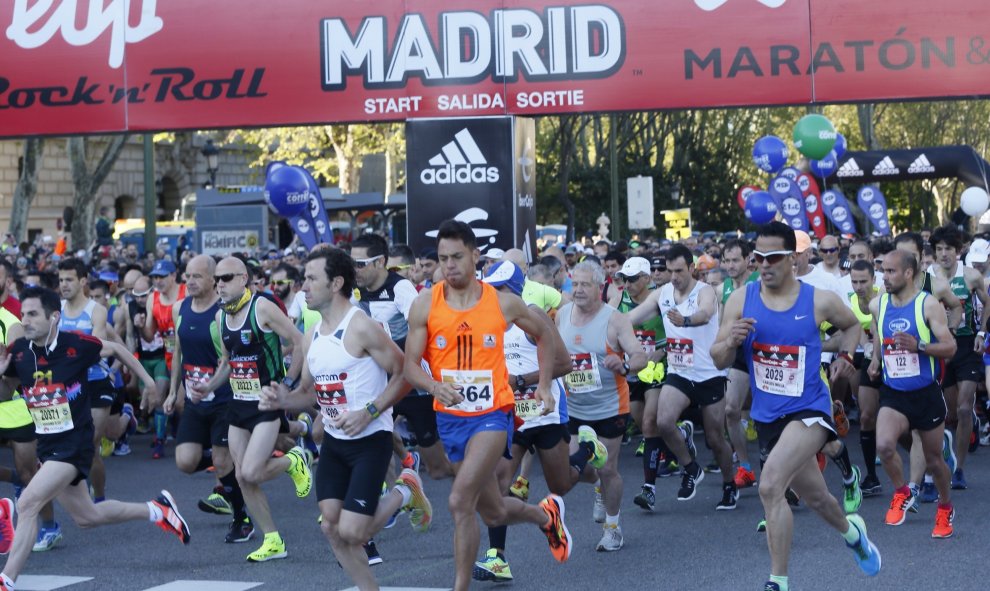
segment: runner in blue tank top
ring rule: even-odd
[[[833,376],[853,369],[848,351],[854,350],[862,331],[854,315],[838,297],[797,281],[792,266],[797,241],[791,227],[774,221],[760,229],[753,254],[762,280],[732,294],[725,306],[724,316],[711,355],[716,367],[727,368],[733,363],[737,349],[742,348],[749,370],[753,401],[751,415],[756,424],[762,454],[767,454],[759,485],[767,522],[768,544],[771,556],[771,573],[765,591],[788,591],[787,567],[793,530],[793,518],[784,493],[789,485],[831,526],[840,532],[866,575],[877,575],[881,566],[880,553],[868,538],[865,523],[859,515],[846,515],[836,499],[829,492],[814,456],[837,436],[832,425],[829,390],[818,364],[822,346],[818,328],[826,320],[840,331],[840,352],[831,369]]]
[[[950,360],[957,351],[957,342],[949,330],[945,313],[935,299],[917,288],[915,278],[919,264],[914,255],[901,250],[895,250],[885,256],[883,265],[886,293],[871,303],[873,330],[881,346],[875,347],[869,373],[875,380],[882,372],[883,376],[877,425],[877,451],[895,489],[893,498],[886,516],[886,524],[894,526],[901,525],[916,499],[905,481],[900,457],[896,449],[899,437],[910,429],[918,430],[927,468],[932,474],[939,493],[939,502],[932,538],[952,537],[954,512],[949,495],[950,485],[950,470],[943,458],[942,452],[946,407],[941,388],[936,381],[936,357]]]

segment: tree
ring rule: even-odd
[[[71,235],[71,249],[77,250],[90,248],[95,239],[96,193],[113,168],[125,145],[129,136],[125,134],[105,138],[71,137],[67,139],[67,152],[69,157],[74,188],[73,202],[74,220]],[[88,154],[93,144],[105,142],[96,164],[91,168],[91,161]]]
[[[8,232],[12,234],[17,242],[25,241],[26,237],[28,215],[34,198],[37,192],[38,174],[42,164],[44,148],[44,139],[39,137],[31,137],[24,140],[22,165],[20,175],[14,192],[11,213],[11,217]]]

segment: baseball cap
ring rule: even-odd
[[[484,253],[483,257],[494,260],[500,260],[505,256],[505,251],[501,249],[497,248],[490,248]]]
[[[972,242],[969,251],[969,253],[966,258],[968,263],[985,263],[990,257],[990,242],[984,239],[977,239]]]
[[[666,258],[657,256],[656,257],[652,257],[650,261],[651,269],[656,268],[666,270]]]
[[[163,259],[156,262],[149,274],[151,276],[157,276],[161,277],[176,273],[176,265],[171,261]]]
[[[634,277],[643,274],[649,275],[651,273],[650,262],[646,259],[642,257],[631,257],[625,261],[618,273],[626,277]]]
[[[565,255],[575,255],[579,253],[579,250],[577,246],[572,244],[568,246],[565,250]]]
[[[803,253],[811,247],[811,240],[809,235],[805,231],[799,230],[795,230],[794,232],[796,240],[796,246],[795,253]]]
[[[714,258],[707,254],[703,254],[699,256],[695,264],[698,271],[705,272],[709,271],[717,267],[717,263]]]
[[[109,270],[104,270],[99,273],[98,278],[103,281],[110,283],[115,283],[119,281],[119,277],[117,273]]]
[[[525,275],[517,266],[510,261],[501,261],[493,266],[483,280],[484,282],[496,287],[506,286],[517,295],[521,295],[525,281]]]

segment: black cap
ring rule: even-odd
[[[657,257],[655,256],[650,259],[651,268],[656,268],[658,267],[662,268],[666,268],[666,261],[664,257]]]

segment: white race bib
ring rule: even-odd
[[[234,399],[243,401],[256,402],[260,401],[261,390],[260,376],[256,361],[230,361],[231,371],[229,380],[233,393]]]
[[[318,381],[314,384],[318,402],[326,425],[332,425],[332,421],[337,421],[344,413],[348,412],[347,406],[348,402],[342,381]]]
[[[572,371],[565,376],[565,383],[570,393],[583,393],[595,391],[602,388],[602,383],[597,358],[594,354],[588,353],[575,353],[570,355],[572,366]]]
[[[187,399],[191,390],[191,386],[195,384],[206,384],[211,380],[215,372],[215,368],[198,366],[187,364],[183,364],[184,381]],[[200,401],[202,402],[211,402],[214,398],[214,392],[211,392]]]
[[[453,384],[460,387],[460,394],[464,397],[462,402],[448,408],[467,413],[480,413],[493,409],[495,392],[491,370],[445,370],[441,371],[441,382]]]
[[[528,421],[540,417],[543,409],[542,402],[537,399],[535,395],[536,389],[535,385],[524,388],[522,392],[515,392],[515,409],[516,415],[524,421]]]
[[[685,339],[667,338],[667,353],[668,365],[675,370],[687,370],[693,367],[693,361],[694,347],[692,339]]]
[[[883,346],[883,357],[884,367],[889,378],[908,378],[915,377],[920,375],[920,361],[918,353],[898,349],[893,339],[884,339]]]
[[[64,384],[37,385],[26,390],[26,403],[35,425],[35,430],[37,434],[45,435],[65,432],[73,429],[73,422]]]
[[[792,397],[798,397],[803,393],[805,365],[805,346],[765,344],[754,342],[752,349],[753,375],[757,387],[763,392]]]

